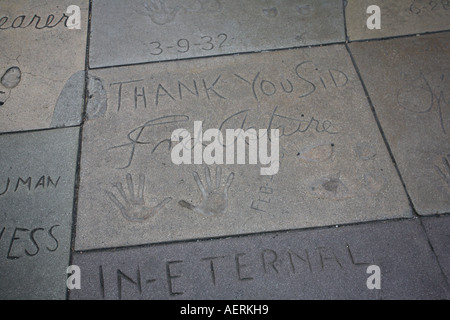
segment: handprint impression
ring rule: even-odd
[[[213,13],[220,12],[222,8],[221,0],[191,0],[177,1],[175,6],[173,5],[167,4],[167,0],[146,0],[143,4],[145,11],[137,11],[137,13],[145,15],[149,17],[154,24],[163,25],[173,22],[179,13]]]
[[[151,0],[147,3],[144,3],[144,6],[147,11],[147,14],[154,23],[160,25],[164,25],[174,20],[177,14],[180,9],[179,5],[172,9],[167,9],[166,4],[164,0]]]
[[[126,177],[127,185],[129,196],[127,196],[123,188],[122,183],[118,182],[114,186],[117,190],[123,199],[123,202],[119,201],[117,197],[111,192],[107,191],[106,192],[109,198],[120,210],[124,218],[132,222],[142,222],[156,215],[166,204],[173,199],[170,197],[166,198],[155,207],[146,207],[144,197],[145,179],[145,175],[139,175],[139,182],[137,196],[135,196],[133,183],[131,174],[127,174]]]
[[[435,168],[437,172],[447,184],[450,188],[450,154],[447,154],[447,156],[442,157],[442,161],[443,167],[444,169],[436,165],[435,164]]]
[[[210,169],[206,166],[205,170],[206,184],[206,189],[204,186],[197,172],[192,173],[202,196],[202,202],[200,206],[195,206],[183,200],[179,201],[179,205],[199,213],[206,215],[211,215],[222,214],[226,212],[228,204],[228,190],[232,183],[234,178],[234,173],[230,173],[224,187],[221,186],[222,175],[222,171],[220,167],[216,167],[216,181],[215,186],[212,186]]]

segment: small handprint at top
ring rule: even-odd
[[[222,11],[222,5],[220,0],[190,0],[176,1],[176,5],[169,6],[166,0],[148,0],[144,1],[143,5],[146,11],[143,13],[139,11],[138,13],[146,15],[151,19],[153,23],[160,25],[164,25],[174,21],[177,15],[183,13],[214,13]]]
[[[202,202],[199,206],[195,206],[183,200],[179,201],[179,205],[199,213],[206,215],[211,215],[222,214],[226,212],[228,205],[228,190],[232,183],[234,178],[234,173],[230,173],[227,179],[225,186],[221,187],[222,171],[221,167],[216,167],[216,178],[215,185],[212,184],[210,171],[209,167],[205,167],[206,189],[197,172],[193,172],[194,179],[202,195]]]
[[[291,10],[291,12],[297,12],[299,15],[304,16],[310,15],[312,11],[312,5],[308,4],[299,4],[295,6],[294,10]],[[262,11],[265,17],[273,18],[277,17],[279,12],[277,7],[275,6],[273,7],[267,8],[263,8]]]
[[[120,210],[124,218],[132,222],[142,222],[156,215],[166,204],[172,200],[171,196],[165,199],[154,207],[147,207],[144,199],[145,177],[144,175],[139,175],[139,182],[137,195],[135,195],[133,182],[131,174],[127,174],[126,177],[128,191],[129,195],[125,193],[122,183],[118,182],[114,186],[124,200],[120,201],[112,192],[106,191],[109,198]]]
[[[150,0],[144,3],[144,6],[147,12],[147,14],[154,23],[160,25],[164,25],[174,20],[181,7],[177,6],[174,8],[168,9],[164,0]]]

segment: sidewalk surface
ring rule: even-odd
[[[408,0],[129,0],[2,0],[0,10],[0,299],[450,299],[450,1]],[[231,128],[261,135],[254,145],[249,135],[246,154],[224,145],[211,132],[225,133]],[[183,146],[173,134],[177,129],[184,134]],[[273,153],[264,162],[262,144]],[[174,158],[186,155],[184,163],[176,164]],[[275,141],[279,141],[279,159],[273,158],[276,153]]]

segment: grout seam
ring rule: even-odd
[[[319,226],[291,229],[284,229],[251,233],[230,235],[218,236],[214,237],[196,238],[181,240],[168,241],[155,243],[148,243],[132,245],[116,246],[101,248],[95,248],[74,250],[74,253],[79,254],[102,252],[111,252],[122,251],[130,249],[150,248],[152,247],[170,245],[177,245],[198,242],[204,242],[251,237],[261,236],[279,233],[299,232],[316,231],[340,228],[353,227],[362,225],[390,223],[390,222],[413,221],[424,217],[420,217],[413,216],[411,217],[405,217],[389,218],[380,220],[364,221],[324,226]],[[446,217],[450,216],[450,212],[449,214],[435,215],[441,217]]]
[[[80,185],[81,163],[82,143],[83,131],[83,127],[87,106],[89,96],[88,89],[88,82],[89,80],[88,75],[89,67],[88,69],[89,57],[90,34],[91,26],[92,4],[92,0],[89,0],[88,22],[87,25],[85,63],[84,93],[84,103],[80,121],[78,143],[78,151],[76,165],[76,172],[74,189],[74,193],[72,213],[71,239],[69,257],[69,266],[72,265],[75,246],[77,218],[79,189]],[[66,287],[66,300],[69,300],[71,291]]]

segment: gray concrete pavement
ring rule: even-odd
[[[50,1],[5,1],[0,4],[0,295],[2,299],[449,299],[450,289],[450,64],[450,4],[446,1],[382,1],[298,0],[224,1],[220,0]],[[380,7],[381,29],[370,29],[377,10],[366,12],[370,4]],[[70,279],[72,285],[81,281],[81,289],[67,288],[68,265],[79,267]],[[79,29],[72,27],[80,8]],[[248,140],[240,140],[239,128]],[[230,130],[238,135],[226,137]]]

